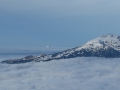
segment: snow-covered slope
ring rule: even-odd
[[[24,63],[34,61],[38,62],[43,61],[49,61],[55,59],[64,59],[78,57],[99,57],[114,58],[120,57],[120,36],[118,35],[107,34],[87,42],[87,43],[81,46],[67,50],[63,51],[64,52],[59,52],[54,54],[46,55],[40,55],[33,57],[28,58],[24,58],[20,59],[12,60],[3,61],[3,63]]]
[[[79,50],[83,48],[85,49],[89,49],[102,48],[105,46],[108,47],[106,46],[113,48],[114,48],[114,49],[119,51],[120,49],[120,36],[118,35],[106,34],[108,35],[104,35],[100,37],[99,37],[88,42],[86,44],[81,47],[80,47],[76,49]]]
[[[45,59],[47,60],[50,59],[55,59],[68,58],[77,57],[86,56],[84,57],[89,56],[104,57],[120,57],[120,36],[116,35],[109,34],[105,35],[102,36],[87,42],[87,43],[79,47],[78,47],[71,49],[58,53],[56,53],[52,55],[45,56],[44,60]],[[43,59],[41,58],[40,58],[41,60]]]

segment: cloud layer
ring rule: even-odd
[[[96,58],[76,58],[76,59],[56,60],[51,61],[49,62],[31,63],[15,65],[1,64],[0,65],[0,90],[24,90],[49,90],[79,90],[77,89],[84,90],[118,90],[120,89],[119,82],[120,84],[120,79],[119,75],[120,73],[120,69],[119,71],[120,65],[119,66],[120,61],[118,57],[118,59],[114,59]]]

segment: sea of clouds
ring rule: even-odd
[[[0,90],[120,90],[120,58],[112,59],[88,57],[87,58],[83,57],[79,58],[69,59],[56,60],[54,60],[47,62],[37,62],[39,63],[32,62],[24,64],[0,64]],[[2,62],[2,58],[0,58],[0,59]]]

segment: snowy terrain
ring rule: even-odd
[[[66,50],[62,52],[54,53],[56,54],[46,55],[39,55],[33,59],[36,61],[46,61],[44,60],[48,61],[46,60],[61,59],[71,58],[80,57],[108,57],[106,58],[110,57],[108,58],[120,57],[120,37],[119,35],[107,34],[108,35],[104,35],[89,41],[85,44],[81,46]]]
[[[119,86],[120,80],[120,58],[114,59],[99,58],[95,58],[91,57],[92,58],[86,57],[87,58],[80,57],[82,58],[65,59],[59,60],[53,60],[48,62],[44,62],[38,63],[33,62],[22,64],[0,64],[0,90],[120,90],[120,84]],[[2,60],[2,58],[0,58],[1,62]]]
[[[41,54],[41,52],[39,55],[35,56],[29,56],[21,58],[10,59],[2,61],[2,63],[15,64],[25,63],[34,61],[35,62],[43,62],[50,61],[55,59],[59,60],[57,59],[66,59],[80,57],[98,57],[113,58],[120,58],[120,37],[119,35],[107,34],[89,41],[85,44],[81,46],[66,50],[63,51],[50,54],[43,54],[45,53]]]
[[[119,35],[107,34],[108,35],[104,35],[102,36],[89,41],[84,45],[83,46],[76,49],[77,50],[84,49],[82,48],[87,49],[85,48],[90,49],[94,49],[100,47],[98,48],[103,48],[104,45],[108,47],[114,48],[116,50],[120,51],[120,36]]]

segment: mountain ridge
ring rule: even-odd
[[[89,41],[85,44],[78,47],[77,47],[70,49],[60,52],[52,54],[46,55],[42,54],[37,56],[30,56],[30,57],[28,56],[24,58],[19,59],[9,60],[2,61],[2,63],[16,64],[17,63],[24,63],[33,61],[37,62],[44,61],[50,61],[55,59],[59,60],[57,59],[65,59],[79,57],[99,57],[112,58],[116,58],[120,57],[120,37],[119,35],[107,34]]]

